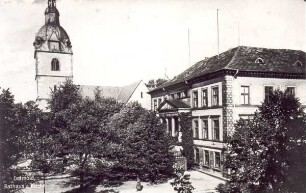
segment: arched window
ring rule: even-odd
[[[60,70],[60,66],[59,61],[57,58],[53,58],[51,62],[51,71],[59,71]]]
[[[255,63],[262,64],[264,63],[264,60],[261,58],[257,58],[255,61]]]

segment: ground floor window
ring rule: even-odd
[[[198,165],[200,163],[200,159],[199,150],[198,148],[195,148],[195,161]]]
[[[221,167],[221,157],[220,152],[216,152],[214,153],[215,155],[215,162],[214,167],[220,169]]]
[[[209,166],[209,151],[208,150],[204,150],[204,165]]]

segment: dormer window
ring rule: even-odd
[[[60,71],[60,67],[59,60],[57,58],[53,58],[51,62],[51,71]]]
[[[295,64],[295,66],[300,67],[302,67],[303,66],[301,62],[300,61],[296,61]]]
[[[265,61],[261,58],[257,58],[255,61],[255,63],[259,64],[263,64],[264,62]]]

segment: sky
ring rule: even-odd
[[[299,0],[172,0],[57,0],[57,7],[60,13],[60,24],[68,32],[73,48],[73,74],[75,83],[85,85],[122,86],[141,80],[146,82],[150,79],[164,78],[166,74],[169,79],[180,73],[196,62],[208,57],[218,54],[217,37],[217,9],[219,9],[219,51],[222,52],[240,45],[247,46],[301,50],[306,51],[305,29],[305,1]],[[37,32],[44,23],[44,11],[47,6],[47,0],[0,0],[0,88],[10,88],[17,102],[23,102],[36,99],[35,66],[33,41]],[[188,30],[189,32],[189,40],[190,50],[188,44]]]

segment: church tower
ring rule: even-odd
[[[33,44],[35,49],[34,58],[35,58],[36,74],[35,78],[37,86],[37,97],[36,102],[38,103],[39,107],[45,110],[47,106],[47,101],[50,97],[51,89],[55,89],[57,85],[58,85],[66,81],[66,79],[73,79],[73,70],[72,57],[73,55],[71,43],[68,35],[64,29],[60,26],[60,22],[59,18],[60,14],[56,7],[56,0],[48,0],[48,6],[45,11],[45,25],[43,25],[35,36],[35,40]]]

